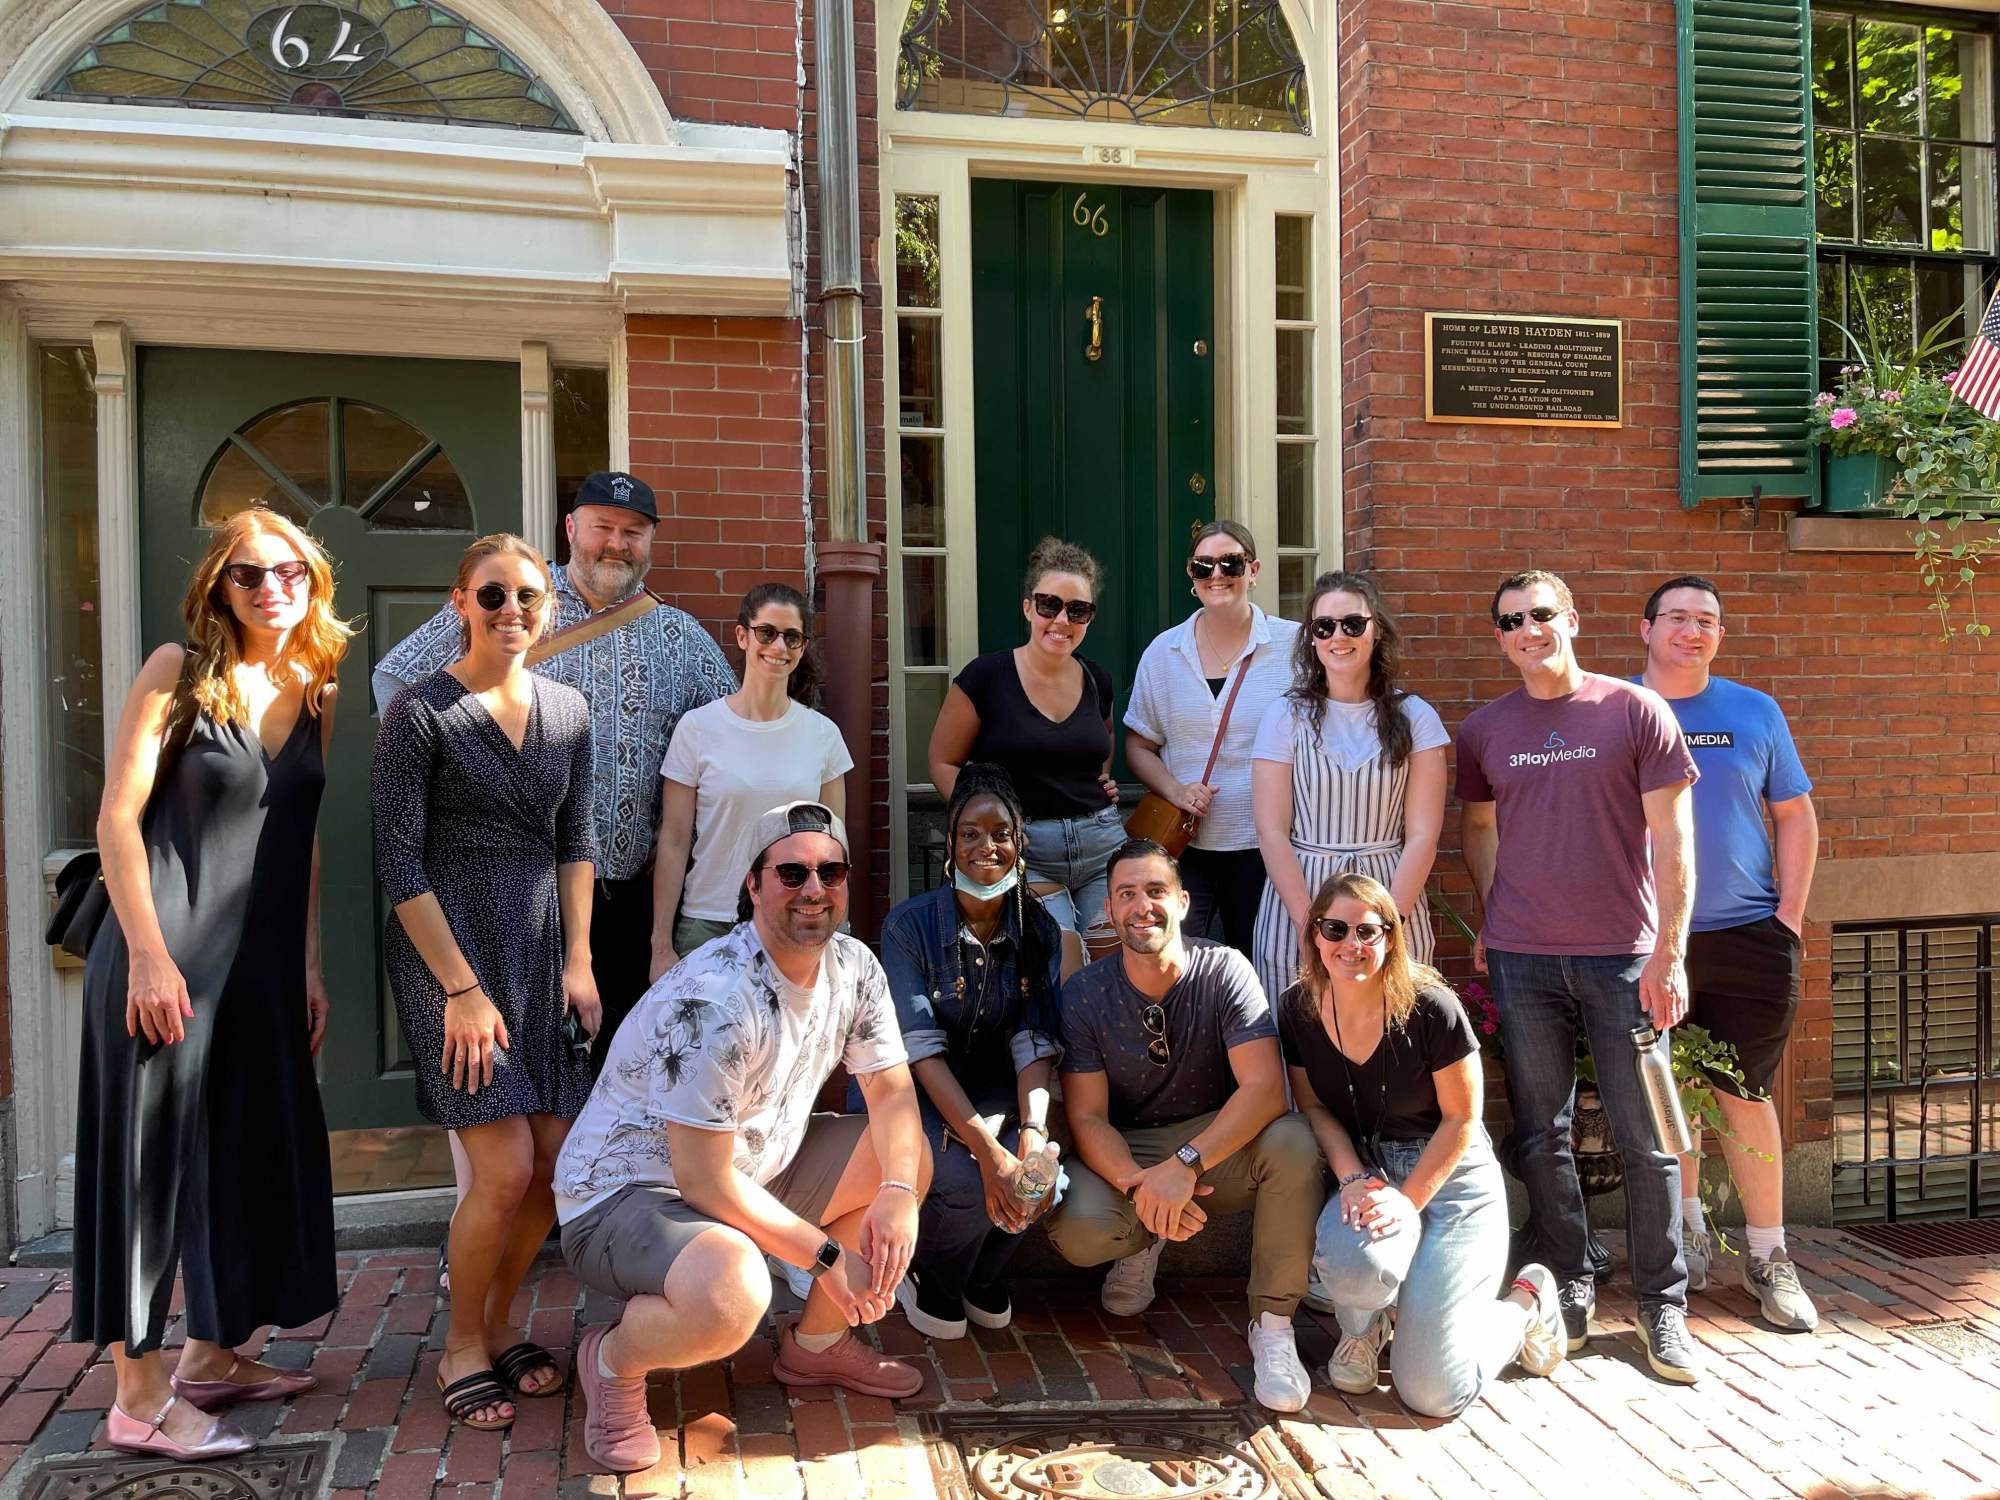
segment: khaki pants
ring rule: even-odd
[[[1201,1175],[1200,1183],[1214,1191],[1194,1200],[1207,1215],[1250,1209],[1254,1211],[1248,1290],[1252,1316],[1269,1311],[1289,1318],[1304,1294],[1313,1251],[1316,1223],[1325,1198],[1324,1161],[1304,1116],[1294,1111],[1276,1119],[1248,1144]],[[1066,1160],[1067,1191],[1047,1230],[1060,1253],[1075,1266],[1093,1266],[1143,1252],[1155,1238],[1140,1222],[1131,1200],[1084,1164],[1079,1156]],[[1213,1113],[1182,1122],[1122,1132],[1131,1154],[1142,1169],[1164,1160],[1213,1121]]]

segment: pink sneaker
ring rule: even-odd
[[[808,1352],[797,1344],[794,1327],[785,1328],[772,1372],[782,1384],[802,1386],[837,1386],[863,1394],[887,1398],[903,1398],[916,1395],[923,1385],[923,1374],[916,1367],[878,1354],[850,1330],[844,1331],[840,1341],[821,1353]]]
[[[578,1343],[574,1370],[586,1404],[584,1438],[587,1454],[604,1468],[617,1472],[637,1472],[652,1469],[660,1460],[662,1447],[648,1411],[645,1377],[607,1377],[600,1373],[598,1353],[608,1328],[589,1330]]]

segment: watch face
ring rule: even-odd
[[[840,1248],[836,1241],[829,1238],[823,1244],[818,1254],[817,1262],[822,1269],[830,1269],[838,1262]]]

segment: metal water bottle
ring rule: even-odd
[[[1668,1155],[1681,1155],[1693,1151],[1693,1142],[1681,1104],[1669,1054],[1658,1046],[1659,1034],[1648,1021],[1631,1030],[1638,1080],[1648,1111],[1657,1150]]]

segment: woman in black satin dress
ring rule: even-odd
[[[300,1326],[331,1312],[337,1301],[327,1132],[312,1064],[328,1014],[318,959],[316,827],[340,661],[351,632],[334,614],[332,570],[319,546],[286,519],[253,507],[222,525],[198,564],[183,606],[188,645],[162,645],[144,664],[125,703],[97,826],[110,907],[86,962],[79,1110],[72,1338],[114,1346],[118,1396],[107,1418],[108,1441],[124,1450],[192,1460],[247,1450],[250,1438],[204,1408],[291,1395],[316,1383],[312,1375],[270,1368],[234,1354],[262,1325]],[[184,1283],[187,1342],[170,1381],[159,1356],[177,1269]]]

